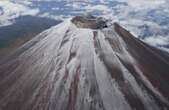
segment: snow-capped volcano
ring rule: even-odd
[[[0,68],[0,110],[165,110],[169,109],[169,58],[168,54],[146,44],[136,38],[123,28],[119,24],[115,23],[108,27],[106,23],[103,19],[94,17],[75,17],[66,21],[43,32],[27,43],[25,44],[1,63]]]

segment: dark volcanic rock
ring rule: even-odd
[[[107,21],[100,17],[100,18],[95,17],[90,15],[86,16],[77,16],[75,17],[71,20],[77,27],[82,28],[98,29],[100,29],[108,27],[106,23]]]
[[[0,110],[169,110],[169,57],[167,53],[150,46],[136,38],[123,28],[116,23],[106,28],[100,28],[100,26],[96,26],[96,21],[92,21],[77,17],[76,18],[64,22],[43,32],[21,47],[12,55],[0,64]],[[79,25],[79,21],[83,25]]]

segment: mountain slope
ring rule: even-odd
[[[169,109],[169,89],[168,85],[169,81],[169,59],[168,55],[159,50],[144,43],[133,36],[126,30],[116,23],[109,27],[101,25],[101,29],[97,24],[98,23],[97,18],[80,18],[80,20],[75,18],[66,21],[43,32],[33,39],[21,47],[12,55],[1,63],[0,70],[0,110],[77,110],[152,110],[165,110]]]
[[[52,20],[52,19],[38,17],[30,16],[23,16],[16,18],[14,21],[16,22],[12,24],[12,25],[0,27],[0,60],[4,58],[4,56],[6,56],[22,45],[26,42],[33,38],[33,37],[37,35],[43,31],[51,27],[52,26],[59,24],[61,21]]]

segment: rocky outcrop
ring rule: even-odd
[[[86,16],[78,16],[74,17],[71,21],[79,28],[83,28],[98,29],[102,29],[108,27],[107,25],[107,21],[101,17],[98,18],[90,15]]]

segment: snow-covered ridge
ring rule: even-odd
[[[126,30],[116,23],[105,28],[95,29],[85,27],[85,28],[79,27],[72,22],[71,18],[66,21],[43,32],[21,47],[8,59],[4,63],[0,65],[0,110],[69,110],[147,110],[160,110],[169,109],[169,90],[168,86],[169,76],[168,72],[169,70],[169,56],[157,49],[153,48],[134,37]]]

